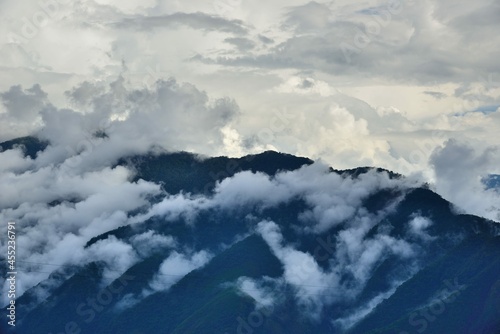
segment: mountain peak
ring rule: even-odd
[[[43,191],[23,192],[23,203],[15,205],[5,204],[4,215],[17,222],[19,241],[23,240],[23,259],[18,262],[22,287],[29,287],[17,301],[19,333],[60,332],[68,322],[74,322],[81,333],[226,333],[236,332],[269,333],[386,333],[415,332],[422,328],[411,325],[413,318],[426,325],[428,333],[491,332],[500,328],[497,304],[500,269],[500,230],[495,223],[475,216],[459,214],[448,201],[424,186],[413,185],[398,174],[381,168],[365,167],[343,170],[319,168],[310,159],[272,151],[237,158],[221,157],[201,157],[192,153],[156,151],[121,158],[116,165],[93,171],[68,173],[58,165],[23,174],[20,178],[45,187]],[[13,147],[21,142],[35,154],[44,145],[32,139],[21,139],[2,146]],[[447,307],[438,318],[436,301]],[[477,305],[478,312],[471,312],[462,305]],[[432,312],[433,321],[429,323],[424,312]],[[5,265],[1,272],[7,274]]]

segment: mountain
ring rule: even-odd
[[[80,248],[75,242],[74,253],[93,254],[86,263],[45,264],[46,278],[27,290],[16,302],[17,325],[14,329],[2,323],[4,333],[425,333],[500,333],[500,229],[498,223],[474,216],[459,213],[451,204],[424,185],[411,182],[401,175],[383,169],[366,167],[347,170],[336,170],[305,158],[269,151],[240,158],[202,157],[186,152],[160,152],[122,157],[110,167],[132,170],[131,183],[149,182],[160,185],[160,193],[147,198],[147,204],[123,214],[126,224],[87,238]],[[32,137],[0,144],[5,151],[22,145],[24,154],[33,158],[51,146]],[[76,210],[83,201],[77,197],[50,202],[44,206],[50,210],[66,207]],[[120,257],[131,253],[128,263]]]
[[[0,143],[0,152],[10,150],[18,147],[22,149],[24,154],[29,157],[33,159],[35,158],[37,153],[43,151],[47,147],[49,143],[47,141],[41,140],[36,137],[23,137],[11,140]]]

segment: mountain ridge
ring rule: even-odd
[[[149,210],[127,213],[131,217],[139,216],[176,200],[198,206],[193,216],[178,215],[170,218],[161,214],[147,216],[142,223],[122,226],[89,238],[82,251],[90,251],[109,244],[130,245],[139,255],[147,244],[146,253],[111,282],[102,283],[110,263],[90,262],[84,266],[60,267],[47,279],[31,289],[18,299],[20,316],[16,333],[61,332],[69,322],[83,333],[163,333],[243,333],[414,333],[425,327],[426,333],[439,333],[450,328],[457,333],[500,331],[495,297],[500,275],[500,262],[496,255],[500,246],[500,229],[496,223],[479,217],[455,213],[448,201],[424,186],[405,186],[404,176],[382,169],[363,167],[348,170],[320,169],[310,159],[269,151],[247,158],[202,158],[186,152],[152,154],[122,158],[115,166],[124,166],[135,171],[132,182],[142,180],[162,185],[162,194],[150,200]],[[426,306],[426,302],[447,287],[445,280],[469,287],[452,301],[438,298],[447,310],[425,317],[432,303]],[[174,264],[191,268],[174,280],[163,270],[175,268]],[[477,305],[482,310],[475,316],[464,317],[465,305]],[[111,296],[92,310],[87,299],[103,297],[105,293]],[[32,304],[41,289],[49,295],[38,304]],[[358,256],[350,259],[353,246],[365,248]],[[29,139],[30,147],[24,154],[42,151]],[[153,248],[152,241],[162,239],[163,245]],[[115,288],[124,282],[123,289],[114,294]],[[474,323],[464,327],[462,318]],[[364,316],[365,308],[378,301]],[[333,293],[335,287],[346,292]],[[11,140],[11,148],[20,143]],[[371,256],[380,256],[372,264]],[[155,290],[160,282],[164,288]],[[65,202],[52,203],[56,207]]]

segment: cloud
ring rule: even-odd
[[[448,10],[452,4],[447,1],[436,3],[429,1],[402,1],[349,4],[339,3],[316,2],[302,3],[288,8],[281,18],[282,24],[273,27],[274,32],[281,37],[281,42],[266,52],[255,55],[243,50],[239,55],[227,56],[201,56],[196,59],[207,62],[211,61],[226,66],[258,68],[291,69],[298,71],[312,71],[331,74],[335,76],[344,75],[364,81],[364,78],[379,78],[387,82],[396,81],[407,85],[409,80],[423,86],[438,82],[442,83],[451,82],[458,83],[478,81],[478,73],[499,73],[499,69],[493,60],[497,51],[484,43],[499,38],[492,33],[499,26],[494,19],[497,15],[496,6],[485,0],[461,10]],[[481,24],[473,24],[484,16]],[[464,57],[453,57],[457,54],[464,54]],[[473,45],[472,50],[464,45]],[[489,50],[483,53],[485,47]]]
[[[22,136],[30,134],[41,125],[39,111],[49,104],[47,94],[42,90],[40,85],[36,84],[30,88],[24,89],[19,85],[13,86],[7,91],[0,93],[0,98],[5,109],[5,112],[0,112],[0,140],[12,139],[15,136]]]
[[[200,12],[194,13],[176,13],[168,15],[154,16],[137,16],[130,18],[126,18],[116,24],[117,28],[125,28],[136,27],[143,30],[148,30],[176,25],[185,25],[194,29],[198,29],[208,31],[217,31],[235,34],[236,35],[242,35],[246,34],[246,29],[243,22],[238,20],[228,20],[224,18]]]
[[[210,89],[212,97],[230,95],[237,99],[240,111],[221,129],[232,129],[207,140],[191,141],[188,146],[191,150],[212,155],[254,153],[260,149],[267,148],[323,159],[338,168],[374,165],[405,173],[420,171],[429,174],[427,159],[432,150],[426,150],[425,157],[416,162],[411,155],[426,138],[425,130],[445,130],[448,137],[482,140],[492,145],[498,118],[493,112],[487,117],[455,116],[481,107],[499,105],[498,70],[490,41],[494,41],[496,7],[484,0],[460,8],[446,1],[438,3],[423,1],[418,3],[401,1],[347,4],[342,2],[255,2],[249,5],[238,2],[224,3],[221,9],[218,3],[130,3],[126,5],[109,1],[76,5],[70,3],[60,6],[56,16],[27,43],[5,44],[6,58],[14,58],[21,63],[6,65],[3,89],[8,93],[10,85],[23,83],[24,93],[37,82],[57,108],[89,113],[98,99],[103,111],[94,123],[107,120],[104,110],[112,108],[114,117],[125,117],[134,107],[127,94],[139,89],[121,88],[116,76],[153,88],[156,79],[174,76],[196,84],[199,90]],[[20,125],[11,120],[0,123],[4,128],[0,135],[10,139],[19,134],[27,134],[43,125],[32,122]],[[20,33],[24,10],[12,3],[4,11],[13,17],[4,21],[4,31]],[[297,118],[278,132],[270,126],[276,109],[285,109]],[[359,50],[352,55],[352,63],[347,65],[341,43],[349,43]],[[73,143],[81,150],[95,142],[90,132]],[[371,40],[363,47],[356,46],[355,39],[361,32]],[[131,151],[142,150],[146,142],[140,140],[128,142]],[[347,115],[329,115],[329,111],[341,108],[354,117],[354,121]],[[35,2],[25,6],[30,15],[42,9]],[[359,132],[337,133],[338,128],[343,129],[343,122]],[[103,87],[106,83],[114,85],[114,94],[103,94]],[[256,134],[262,129],[272,129],[272,135],[260,138]],[[64,90],[76,85],[75,98],[64,94]],[[46,119],[58,117],[56,113],[45,111]],[[64,49],[71,54],[63,56],[53,51]],[[482,14],[489,19],[474,25]],[[116,29],[119,24],[127,25],[130,29]],[[119,151],[111,149],[103,157]],[[91,123],[86,116],[81,122]],[[353,98],[349,102],[341,94]],[[207,142],[212,143],[208,153]]]
[[[254,173],[247,171],[236,174],[238,177],[226,178],[216,185],[214,201],[219,205],[227,209],[242,207],[249,205],[258,205],[264,207],[271,207],[290,198],[290,194],[286,185],[275,183],[266,174],[260,173]]]
[[[226,38],[224,41],[234,46],[239,50],[241,51],[245,51],[253,49],[255,47],[255,43],[251,40],[246,38],[236,37],[232,37],[234,38]]]
[[[128,223],[127,214],[149,204],[147,197],[160,194],[160,186],[155,184],[142,181],[128,182],[132,173],[123,167],[105,168],[91,172],[67,173],[72,168],[65,163],[38,168],[31,168],[37,163],[26,159],[28,165],[15,171],[5,171],[0,174],[0,182],[5,190],[1,196],[0,216],[2,221],[15,221],[18,233],[17,241],[21,246],[18,254],[26,263],[20,263],[21,271],[18,277],[18,293],[20,294],[47,278],[55,266],[61,267],[80,265],[94,261],[102,261],[108,265],[104,273],[104,282],[108,282],[129,267],[138,257],[132,247],[120,241],[109,239],[104,243],[98,243],[87,249],[83,248],[87,241],[98,235]],[[11,152],[18,152],[17,149],[0,153],[7,158]],[[1,242],[1,248],[6,250],[6,243]]]
[[[5,173],[10,172],[15,174],[24,171],[28,169],[33,166],[33,161],[29,157],[25,157],[22,148],[15,149],[0,152],[0,173]]]
[[[281,172],[272,177],[262,173],[253,173],[249,171],[240,172],[217,183],[212,197],[194,196],[187,194],[167,195],[161,202],[154,204],[148,212],[137,217],[138,222],[157,215],[173,221],[180,216],[192,223],[200,211],[214,208],[224,210],[245,210],[254,209],[258,212],[299,198],[305,201],[307,209],[300,213],[299,218],[304,225],[304,231],[308,233],[321,233],[354,217],[367,215],[367,211],[363,206],[364,200],[378,191],[385,189],[405,190],[418,185],[418,181],[410,179],[391,179],[387,173],[372,170],[355,178],[344,176],[331,172],[328,166],[320,162],[317,162],[294,171]]]
[[[373,266],[388,253],[411,258],[411,246],[382,233],[367,240],[366,230],[384,215],[371,216],[363,207],[364,200],[378,189],[408,189],[410,181],[399,181],[371,172],[353,180],[328,172],[327,163],[337,168],[379,166],[404,173],[421,172],[423,179],[434,181],[437,192],[468,212],[499,220],[498,195],[480,183],[486,175],[500,173],[497,148],[500,95],[498,56],[498,5],[487,1],[407,1],[358,3],[287,1],[230,2],[222,9],[212,2],[118,2],[103,0],[60,5],[43,26],[32,19],[44,11],[39,2],[1,3],[0,32],[9,37],[0,43],[0,99],[0,141],[34,133],[52,144],[35,159],[25,158],[19,149],[0,152],[0,221],[16,220],[23,231],[19,237],[26,260],[70,266],[89,259],[93,248],[83,248],[88,239],[117,227],[159,215],[168,220],[182,218],[195,226],[198,212],[209,209],[263,209],[301,197],[308,207],[300,214],[301,233],[322,234],[333,227],[340,228],[338,258],[361,285]],[[218,183],[214,197],[161,194],[159,185],[141,181],[132,183],[133,171],[112,165],[122,156],[163,151],[158,147],[168,150],[185,150],[208,155],[241,155],[269,148],[327,161],[289,173],[281,173],[272,178],[262,174],[242,173]],[[96,260],[116,262],[118,271],[156,250],[175,247],[175,239],[147,231],[127,244],[111,239],[99,245],[114,255],[108,258],[92,252]],[[307,263],[317,281],[332,273],[316,267],[310,256],[282,242],[276,249],[290,251],[286,261]],[[411,243],[425,242],[428,219],[415,216],[407,225]],[[46,279],[48,268],[32,266],[33,273],[19,275],[20,292]],[[148,197],[164,195],[162,202],[150,206]],[[31,37],[24,33],[28,24],[33,27]],[[192,83],[177,82],[171,75]],[[183,255],[185,261],[192,261],[191,255]],[[152,239],[147,246],[143,238]]]
[[[112,8],[115,8],[124,13],[131,14],[143,11],[147,9],[154,8],[156,4],[156,0],[136,1],[138,0],[127,1],[126,3],[122,2],[118,2],[110,0],[96,0],[95,2],[103,7],[108,6]]]
[[[204,250],[194,253],[186,254],[177,252],[175,249],[161,264],[158,271],[148,283],[146,288],[142,289],[141,293],[137,294],[130,293],[123,296],[121,300],[115,305],[115,309],[120,312],[135,305],[148,296],[157,292],[167,291],[184,277],[192,271],[202,267],[208,263],[214,255]],[[154,248],[147,251],[150,253]],[[155,243],[155,240],[151,240]]]
[[[181,218],[194,225],[199,212],[214,208],[225,210],[254,208],[260,210],[303,197],[309,208],[300,215],[307,233],[319,233],[356,216],[365,214],[363,209],[358,210],[365,198],[378,189],[405,186],[401,181],[390,180],[387,175],[370,172],[356,179],[346,178],[330,172],[327,165],[319,163],[291,172],[284,172],[272,177],[260,173],[242,172],[217,184],[213,197],[193,196],[188,194],[164,195],[163,200],[151,206],[147,198],[161,194],[159,185],[143,181],[131,182],[134,173],[123,166],[107,167],[125,155],[146,152],[156,144],[171,141],[194,140],[193,136],[203,133],[205,140],[210,132],[220,141],[220,127],[226,126],[237,109],[227,100],[209,101],[208,96],[191,85],[179,85],[174,81],[160,82],[151,90],[130,90],[121,79],[107,87],[91,84],[84,84],[68,93],[73,101],[75,110],[46,106],[41,112],[45,126],[39,135],[52,143],[35,159],[23,158],[19,150],[9,150],[0,154],[11,159],[3,168],[0,180],[6,190],[3,194],[1,216],[4,221],[15,220],[23,234],[19,237],[28,261],[64,265],[83,263],[94,254],[93,259],[111,263],[116,260],[117,266],[105,273],[105,280],[111,279],[113,270],[118,273],[142,257],[161,249],[175,247],[175,241],[168,236],[157,235],[150,232],[132,239],[128,245],[111,238],[106,246],[111,256],[116,248],[123,252],[124,258],[100,256],[92,248],[84,249],[86,242],[97,235],[130,223],[140,223],[154,216],[172,220]],[[32,273],[20,277],[20,292],[37,284],[49,275],[41,273]],[[199,124],[186,121],[184,130],[173,130],[173,134],[163,131],[161,124],[183,124],[186,113],[189,119],[198,118]],[[146,245],[142,239],[147,237],[151,240]],[[129,215],[139,209],[144,213]]]
[[[0,96],[4,105],[7,109],[9,116],[21,121],[28,121],[32,122],[37,115],[39,110],[47,103],[47,94],[41,89],[40,85],[34,85],[30,88],[23,90],[21,86],[17,85],[18,86],[13,86],[6,92],[0,94]]]
[[[128,269],[140,259],[132,246],[122,241],[118,240],[113,236],[111,236],[106,239],[98,241],[89,248],[87,262],[95,261],[97,259],[106,263],[103,274],[103,279],[101,283],[101,287],[105,287],[118,278]]]
[[[167,290],[189,272],[206,264],[213,254],[204,251],[183,253],[173,237],[149,230],[126,241],[111,237],[84,248],[89,239],[110,230],[158,216],[167,220],[183,219],[196,228],[198,214],[207,210],[262,210],[300,198],[306,204],[293,231],[317,237],[334,228],[340,233],[330,235],[336,252],[326,265],[285,238],[279,226],[266,220],[255,227],[284,266],[285,275],[277,280],[239,278],[235,286],[256,301],[257,307],[270,307],[281,300],[274,287],[292,285],[295,299],[317,318],[325,306],[359,297],[377,265],[388,259],[402,268],[391,286],[396,287],[418,267],[419,248],[437,237],[428,234],[433,221],[417,215],[408,221],[404,240],[379,227],[386,212],[370,213],[363,207],[365,199],[380,189],[406,190],[412,186],[407,180],[390,180],[386,175],[370,172],[354,179],[328,172],[327,163],[339,169],[363,165],[380,166],[405,173],[422,171],[434,181],[437,192],[469,212],[500,221],[499,196],[480,184],[484,176],[499,172],[496,145],[500,113],[493,107],[499,104],[497,49],[497,6],[483,1],[464,4],[424,1],[392,11],[383,3],[257,2],[236,6],[228,12],[213,12],[213,3],[117,3],[102,1],[63,7],[45,27],[37,27],[37,35],[26,42],[1,43],[0,140],[35,133],[52,144],[34,160],[23,156],[19,149],[0,152],[0,221],[17,221],[24,272],[17,277],[19,294],[41,283],[35,291],[40,302],[80,265],[98,260],[105,264],[103,285],[143,258],[161,250],[170,252],[144,294],[125,296],[119,304],[127,308],[148,294]],[[125,155],[162,151],[159,147],[169,150],[185,150],[211,155],[241,155],[270,147],[327,161],[272,177],[258,173],[243,172],[219,183],[212,197],[162,194],[158,185],[142,181],[132,183],[133,171],[111,165]],[[31,19],[39,6],[25,3],[21,12],[14,11],[16,4],[0,5],[12,18],[2,17],[1,33],[20,32],[22,16]],[[341,323],[345,329],[360,320],[393,291],[392,287],[355,307],[353,312],[342,314]],[[151,206],[150,196],[163,196],[160,202]],[[62,276],[46,280],[55,267]],[[173,75],[192,84],[166,78]],[[344,42],[353,47],[347,55]],[[434,138],[436,129],[444,135]]]
[[[411,244],[403,240],[396,239],[382,232],[372,237],[368,237],[368,231],[376,225],[376,221],[364,218],[346,224],[345,228],[335,236],[336,242],[335,250],[331,253],[332,257],[329,261],[329,268],[323,270],[311,254],[297,250],[292,245],[287,245],[279,227],[276,223],[269,221],[263,221],[258,224],[256,229],[269,246],[274,254],[281,262],[284,270],[283,280],[294,288],[297,303],[303,307],[309,317],[313,319],[319,319],[324,306],[339,302],[355,300],[371,277],[376,265],[391,256],[398,260],[412,261],[419,256],[414,250]],[[382,299],[377,298],[370,301],[355,315],[350,316],[347,322],[352,323],[358,321],[372,310]],[[398,273],[399,277],[392,283],[397,287],[413,274],[414,270],[407,272],[406,268]],[[260,298],[272,298],[269,292],[266,297],[259,295]],[[394,289],[385,293],[391,295]]]
[[[332,325],[340,327],[343,332],[349,329],[369,314],[381,303],[385,300],[389,298],[403,282],[396,282],[392,288],[387,291],[380,294],[370,300],[364,305],[358,309],[353,311],[351,314],[346,317],[338,319],[332,320]]]
[[[322,81],[311,78],[303,78],[299,76],[293,76],[274,89],[276,91],[280,93],[312,94],[311,93],[319,94],[321,96],[329,96],[337,94],[337,90],[329,86],[327,82]]]
[[[376,220],[365,217],[357,221],[349,227],[343,230],[338,233],[338,255],[336,256],[339,263],[343,264],[354,278],[360,282],[366,282],[369,278],[377,263],[391,254],[403,259],[409,259],[414,258],[417,254],[410,243],[402,239],[395,238],[381,231],[373,237],[368,237],[368,231],[375,226]]]
[[[50,105],[39,105],[37,111],[40,116],[43,126],[36,135],[52,143],[36,162],[39,168],[67,160],[66,165],[74,170],[85,171],[106,167],[124,156],[146,152],[156,145],[172,150],[186,150],[201,153],[214,153],[223,149],[225,137],[223,130],[240,111],[234,101],[228,98],[210,99],[206,93],[189,84],[178,84],[174,79],[157,81],[151,89],[130,87],[123,78],[119,78],[108,86],[85,82],[67,92],[67,96],[71,99],[74,109],[60,109]],[[18,103],[30,103],[32,96],[20,95]],[[200,148],[200,143],[204,143],[205,149]]]
[[[177,282],[190,272],[207,264],[213,256],[208,252],[202,250],[196,253],[189,255],[178,253],[177,251],[173,251],[161,264],[158,272],[149,283],[149,286],[153,292],[162,291],[166,291]],[[146,292],[144,294],[148,294],[151,292]]]
[[[447,95],[443,93],[439,92],[431,91],[426,91],[423,93],[431,96],[437,99],[441,99],[446,97]]]
[[[257,309],[264,308],[272,308],[277,302],[277,300],[281,297],[276,294],[274,290],[277,286],[268,286],[271,285],[281,284],[278,282],[276,282],[272,279],[265,277],[261,280],[257,280],[247,277],[240,277],[235,284],[241,293],[250,297],[255,301]]]
[[[436,190],[446,198],[459,207],[469,213],[479,215],[493,220],[500,221],[500,209],[498,205],[500,199],[497,192],[491,189],[485,189],[484,185],[481,181],[485,176],[498,172],[498,168],[500,161],[498,158],[498,147],[492,146],[485,149],[477,148],[455,140],[448,140],[444,146],[435,150],[431,157],[430,162],[434,169],[436,181],[435,182]]]
[[[148,257],[156,252],[162,251],[167,248],[176,248],[177,244],[174,237],[157,234],[154,230],[150,230],[141,234],[135,235],[130,239],[130,241],[136,251],[144,258]]]
[[[320,319],[323,299],[331,296],[325,292],[330,289],[334,290],[339,287],[340,277],[334,272],[328,273],[323,271],[311,255],[283,245],[284,241],[279,226],[272,222],[260,222],[257,226],[257,231],[267,243],[277,258],[282,262],[284,270],[283,276],[286,282],[295,288],[299,304],[307,308],[310,314],[313,318]]]
[[[112,169],[107,167],[99,171],[84,173],[77,175],[65,174],[64,164],[59,167],[45,167],[35,171],[27,171],[17,175],[5,173],[1,176],[1,180],[9,194],[2,195],[2,208],[13,208],[24,205],[41,203],[46,204],[57,200],[66,201],[77,200],[76,211],[81,206],[93,206],[101,208],[111,208],[111,203],[126,207],[128,198],[135,198],[141,193],[158,193],[160,186],[142,181],[134,184],[127,182],[132,173],[124,167],[118,166]],[[120,191],[128,191],[128,194],[123,194],[124,200],[121,204],[117,202],[108,202],[117,200],[112,196],[100,203],[106,196],[117,195]],[[144,204],[141,200],[139,203]]]
[[[409,223],[410,230],[409,228],[410,233],[426,241],[431,241],[436,239],[436,237],[430,236],[426,231],[427,228],[433,225],[433,221],[425,217],[417,216],[416,215]]]
[[[285,24],[294,27],[298,32],[318,31],[318,29],[322,29],[329,25],[332,18],[332,12],[328,5],[319,3],[314,1],[312,1],[304,5],[290,8],[290,9],[286,16]]]
[[[416,265],[416,245],[425,241],[420,238],[405,240],[391,236],[389,231],[377,226],[397,202],[388,204],[382,211],[370,213],[364,206],[364,201],[372,194],[384,189],[392,189],[404,192],[416,185],[413,180],[391,178],[384,172],[369,171],[356,177],[334,173],[323,163],[317,162],[294,171],[283,171],[272,177],[261,173],[241,172],[218,183],[213,194],[206,196],[184,193],[173,195],[160,193],[159,186],[145,181],[130,182],[131,172],[124,167],[101,167],[68,169],[72,156],[58,164],[15,174],[3,174],[16,189],[25,191],[18,196],[26,202],[12,202],[1,211],[2,219],[17,221],[23,232],[18,241],[24,243],[28,261],[35,263],[51,263],[63,265],[78,265],[101,260],[105,265],[103,284],[112,280],[142,258],[159,251],[172,250],[141,294],[125,296],[116,307],[121,310],[139,302],[146,296],[156,292],[168,290],[188,273],[206,264],[215,255],[206,251],[180,252],[173,236],[161,235],[149,230],[126,241],[110,237],[85,248],[85,244],[92,237],[126,224],[140,224],[153,217],[169,220],[183,219],[196,230],[198,214],[214,210],[252,212],[257,215],[264,210],[297,199],[303,200],[306,208],[297,216],[299,223],[292,227],[297,234],[323,235],[333,228],[341,231],[331,236],[335,251],[325,266],[319,264],[313,254],[298,249],[286,240],[277,224],[270,221],[263,221],[255,225],[256,232],[264,239],[283,266],[284,276],[275,281],[260,279],[249,281],[242,278],[236,283],[240,291],[252,297],[259,307],[268,307],[282,301],[275,289],[285,284],[292,286],[296,300],[314,320],[319,318],[325,305],[352,300],[362,292],[376,267],[384,260],[391,259],[403,266],[396,279],[407,278],[406,266]],[[19,277],[21,292],[48,278],[47,274],[31,273]],[[146,199],[152,195],[162,195],[161,201],[150,205]],[[416,221],[408,227],[425,231],[425,225]],[[36,183],[43,191],[26,191]],[[43,153],[34,160],[34,166],[45,158]],[[47,295],[47,291],[39,291],[40,296]],[[88,159],[96,157],[90,152]],[[375,229],[376,234],[368,234]]]

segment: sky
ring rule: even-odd
[[[202,154],[239,156],[270,149],[322,160],[335,168],[378,166],[408,175],[417,174],[432,183],[438,193],[467,211],[494,219],[498,217],[498,193],[484,189],[481,180],[489,174],[500,173],[499,134],[500,118],[500,55],[500,3],[486,0],[392,1],[252,1],[242,0],[186,1],[138,0],[126,1],[99,0],[91,1],[44,0],[20,2],[8,0],[0,3],[0,141],[35,133],[76,152],[97,149],[85,140],[96,131],[113,125],[115,146],[101,152],[101,158],[131,152],[144,152],[152,145],[159,145],[169,150],[185,150]]]

